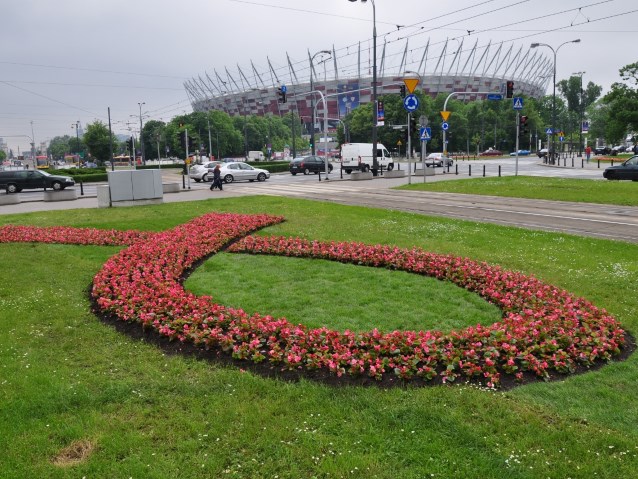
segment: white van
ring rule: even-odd
[[[261,151],[249,151],[247,161],[264,161],[265,157],[264,158],[264,153]]]
[[[372,150],[373,146],[372,143],[346,143],[341,146],[341,156],[342,166],[347,174],[351,173],[353,170],[368,171],[372,169],[373,165]],[[394,160],[390,155],[388,151],[383,144],[377,142],[377,160],[379,167],[391,171],[394,167]]]

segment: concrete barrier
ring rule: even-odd
[[[20,198],[18,194],[0,194],[0,206],[3,205],[19,204],[21,202]]]
[[[172,182],[174,183],[162,183],[163,193],[177,193],[179,192],[181,187],[180,183],[176,182]]]
[[[44,191],[44,201],[47,202],[77,200],[77,191],[74,189],[64,189],[59,191],[49,190]]]
[[[349,178],[353,181],[370,180],[373,178],[373,174],[371,171],[365,172],[357,171],[353,171],[351,174],[351,178]]]
[[[405,170],[390,170],[392,171],[388,171],[384,172],[383,177],[386,178],[398,178],[405,177],[406,173]]]
[[[435,169],[430,167],[426,167],[425,170],[425,176],[434,176],[435,174]],[[423,176],[423,169],[417,169],[413,174],[413,176]]]
[[[97,185],[97,192],[98,208],[107,208],[111,206],[110,195],[110,189],[108,185]]]

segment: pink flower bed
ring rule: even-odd
[[[211,213],[165,232],[148,235],[130,232],[131,245],[107,261],[95,278],[91,294],[101,311],[124,321],[138,322],[166,337],[230,355],[235,359],[270,365],[274,368],[312,374],[328,374],[336,378],[371,378],[451,382],[458,378],[497,387],[504,375],[520,381],[527,373],[546,379],[556,373],[568,373],[620,355],[626,336],[615,319],[587,301],[532,277],[468,259],[429,253],[422,250],[349,243],[331,243],[279,237],[244,237],[251,232],[282,221],[281,217]],[[199,262],[238,238],[244,238],[229,247],[229,251],[326,259],[362,265],[402,270],[451,282],[476,293],[502,309],[504,319],[487,327],[479,325],[446,334],[436,331],[350,332],[294,325],[282,318],[253,314],[216,304],[210,297],[193,295],[182,288],[181,277]],[[0,228],[2,241],[41,241],[86,244],[123,244],[107,242],[121,237],[113,232],[98,233],[92,230],[66,229],[66,236],[56,230],[25,227]]]
[[[38,227],[14,225],[5,225],[0,228],[0,243],[17,242],[32,242],[89,245],[129,245],[137,241],[148,239],[155,233],[151,232],[131,231],[103,230],[92,228],[77,228],[56,226],[52,227]]]

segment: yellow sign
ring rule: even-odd
[[[401,140],[398,140],[397,142],[397,146],[398,144],[399,146],[403,144],[402,143]]]
[[[188,157],[185,161],[186,165],[190,165],[191,161],[190,157],[189,159]]]
[[[448,122],[447,121],[451,113],[450,111],[441,111],[440,113],[442,118],[444,122]]]
[[[419,82],[419,79],[415,78],[404,78],[403,81],[409,93],[412,94],[414,91]]]

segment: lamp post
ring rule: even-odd
[[[579,76],[580,80],[579,103],[579,157],[583,158],[582,157],[583,139],[583,114],[584,116],[583,107],[583,75],[587,72],[582,71],[572,74]]]
[[[532,43],[530,48],[536,48],[540,46],[544,46],[552,50],[554,59],[553,64],[553,89],[552,112],[552,144],[550,156],[554,162],[555,160],[555,141],[556,111],[556,70],[557,54],[559,49],[563,46],[570,43],[579,43],[581,39],[576,39],[574,40],[568,41],[561,44],[555,49],[549,45],[544,43]]]
[[[34,165],[34,169],[38,168],[37,167],[37,161],[35,153],[35,139],[33,127],[33,120],[31,120],[30,123],[31,125],[32,135],[31,152],[32,158]]]
[[[140,131],[140,140],[141,156],[142,164],[145,164],[144,141],[143,140],[142,117],[142,105],[145,105],[145,102],[138,102],[139,109]]]
[[[373,77],[372,102],[373,107],[372,108],[373,121],[372,126],[372,144],[373,172],[376,176],[376,171],[378,170],[377,149],[377,54],[376,49],[377,45],[376,20],[376,9],[374,0],[371,0],[373,11]],[[366,3],[367,0],[361,0],[362,3]],[[355,2],[358,0],[348,0],[351,2]]]
[[[78,156],[78,169],[80,166],[80,162],[79,149],[80,151],[79,144],[79,132],[78,134],[79,126],[79,120],[75,122],[77,123],[72,124],[71,127],[76,129],[76,153]]]
[[[314,136],[315,124],[315,109],[314,92],[311,96],[311,123],[312,121],[311,130],[311,153],[314,157],[315,153],[315,140]],[[313,55],[310,59],[310,91],[313,92],[314,91],[313,80],[313,65],[314,59],[317,55],[324,54],[331,54],[330,50],[321,50]]]

